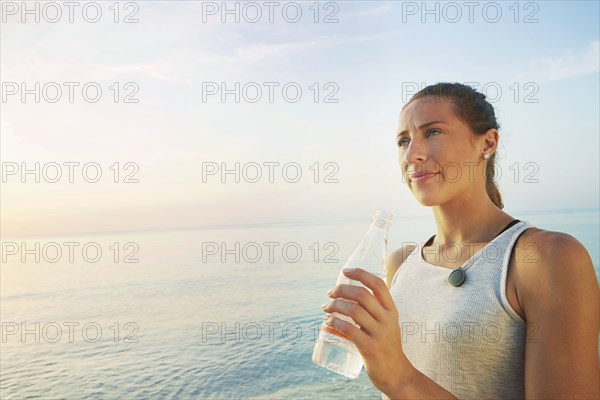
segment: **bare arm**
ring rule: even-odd
[[[522,279],[518,293],[528,324],[525,363],[525,382],[526,398],[545,398],[596,399],[600,398],[600,374],[598,358],[599,311],[599,290],[596,276],[591,259],[584,246],[570,235],[545,231],[531,237],[537,248],[537,256],[533,263],[524,263],[521,269]]]
[[[389,398],[394,400],[399,399],[458,399],[456,397],[428,377],[413,367],[412,370],[412,378],[405,378],[404,380],[397,382],[396,387],[392,389],[388,392],[384,392]]]

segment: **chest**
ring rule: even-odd
[[[484,242],[462,246],[457,246],[441,249],[434,246],[423,247],[421,255],[422,259],[429,264],[448,269],[448,273],[452,270],[461,267],[488,244]],[[520,237],[515,244],[509,260],[506,283],[506,298],[512,308],[521,318],[525,319],[525,313],[519,302],[518,292],[519,280],[518,270],[523,267],[522,262],[524,257],[517,257],[524,252],[519,242],[522,238]],[[526,232],[520,236],[526,236]]]
[[[453,245],[442,247],[437,244],[430,245],[422,248],[421,258],[428,263],[433,265],[451,270],[458,268],[462,266],[479,252],[489,243],[484,242],[482,243],[463,243],[459,245]]]

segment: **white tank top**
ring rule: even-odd
[[[416,247],[398,270],[393,279],[390,291],[398,310],[404,352],[413,366],[460,399],[485,399],[524,398],[524,372],[526,323],[511,307],[506,296],[507,268],[513,247],[520,234],[534,226],[526,221],[520,221],[502,232],[463,264],[467,280],[459,287],[449,285],[448,277],[452,270],[425,262],[421,252],[425,243],[415,243]],[[522,261],[535,258],[532,250],[515,255]],[[457,254],[455,248],[448,256]],[[387,396],[382,393],[382,399],[387,400]],[[464,251],[473,250],[465,246]]]

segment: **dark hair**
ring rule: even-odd
[[[438,99],[442,97],[452,102],[454,106],[454,111],[457,116],[465,122],[476,135],[483,135],[490,129],[495,129],[499,130],[500,126],[496,119],[493,106],[486,100],[486,96],[469,86],[458,83],[441,82],[436,84],[428,86],[418,92],[402,107],[402,110],[412,102],[418,99],[433,95]],[[486,190],[489,197],[496,206],[502,209],[504,205],[498,188],[494,180],[495,176],[495,161],[497,152],[494,152],[487,161],[486,170]]]

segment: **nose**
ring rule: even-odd
[[[404,153],[404,156],[402,162],[410,164],[416,164],[424,162],[427,160],[427,151],[425,143],[418,138],[414,138],[409,141],[409,143]]]

